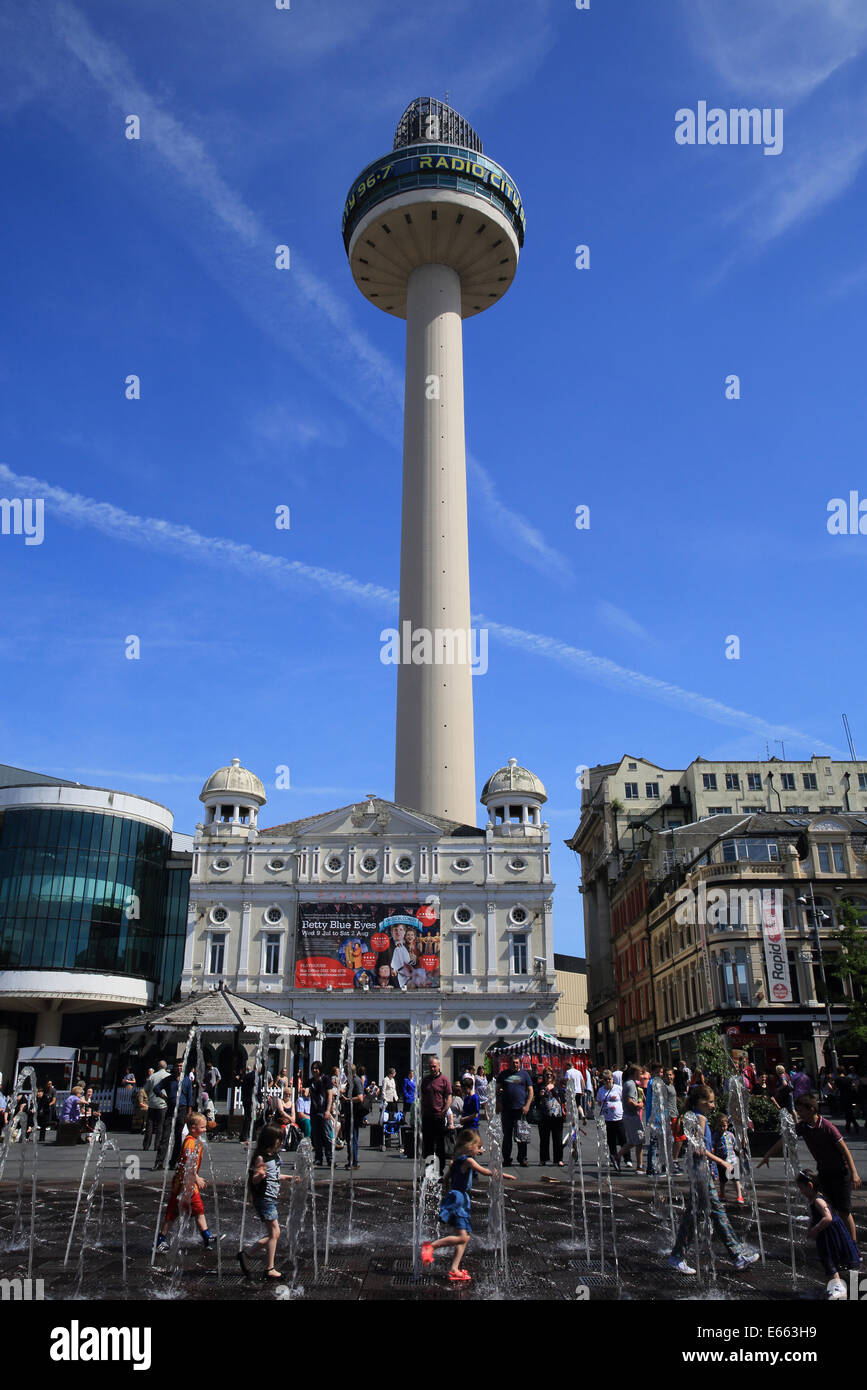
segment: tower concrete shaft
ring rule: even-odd
[[[400,597],[400,632],[404,649],[409,645],[403,634],[415,634],[412,653],[428,658],[416,664],[405,650],[398,674],[396,740],[395,801],[472,825],[476,817],[465,443],[460,275],[445,264],[420,265],[410,273],[407,287],[405,412]]]

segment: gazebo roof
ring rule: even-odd
[[[264,1027],[272,1034],[314,1036],[315,1029],[290,1017],[256,1003],[248,998],[223,988],[192,994],[179,1002],[136,1014],[108,1026],[105,1032],[119,1034],[138,1032],[183,1033],[196,1026],[204,1033],[260,1033]]]
[[[497,1043],[488,1048],[488,1054],[520,1054],[537,1052],[541,1054],[556,1052],[570,1055],[580,1050],[563,1042],[555,1036],[540,1030],[535,1030],[525,1038],[511,1043]]]

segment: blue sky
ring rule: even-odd
[[[555,851],[557,948],[581,951],[577,865],[561,843],[577,823],[576,765],[617,759],[625,750],[677,768],[695,757],[757,758],[776,737],[791,758],[845,747],[839,714],[848,712],[857,746],[867,747],[862,599],[866,539],[827,534],[828,500],[866,487],[865,434],[867,15],[862,0],[595,1],[582,13],[568,0],[443,0],[433,8],[380,0],[294,0],[288,12],[265,0],[141,0],[135,5],[45,2],[0,17],[0,112],[4,149],[4,319],[0,353],[0,493],[47,498],[44,544],[1,536],[2,761],[146,794],[174,808],[178,830],[194,828],[203,778],[236,755],[269,787],[266,825],[393,789],[394,668],[381,665],[379,631],[394,622],[399,556],[403,324],[366,306],[351,281],[339,230],[344,197],[361,167],[390,149],[397,119],[414,96],[446,94],[520,186],[528,232],[516,282],[502,303],[464,327],[473,612],[490,627],[490,670],[475,681],[477,784],[512,755],[544,778]],[[784,150],[677,145],[676,109],[707,104],[784,109]],[[273,268],[277,244],[291,246],[291,270]],[[127,374],[141,376],[141,400],[123,398]],[[590,530],[575,530],[576,505],[591,506]],[[277,505],[291,507],[291,530],[274,529]],[[591,246],[590,270],[574,268],[577,244]],[[141,117],[141,140],[123,137],[129,113]],[[741,399],[724,399],[728,374],[741,377]],[[725,660],[727,635],[740,636],[741,659]],[[127,635],[141,638],[141,660],[125,659]],[[274,769],[286,764],[292,787],[276,790]]]

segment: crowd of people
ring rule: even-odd
[[[803,1140],[817,1167],[798,1172],[798,1187],[809,1206],[810,1222],[806,1235],[814,1244],[826,1274],[829,1299],[847,1298],[843,1274],[860,1266],[851,1192],[862,1185],[853,1157],[839,1129],[819,1113],[823,1100],[842,1105],[848,1128],[854,1124],[855,1098],[865,1093],[854,1068],[814,1079],[801,1064],[788,1071],[780,1063],[771,1075],[760,1073],[743,1057],[735,1066],[746,1098],[746,1132],[716,1104],[724,1082],[681,1060],[673,1067],[628,1063],[619,1069],[572,1067],[560,1077],[549,1067],[526,1069],[514,1056],[495,1080],[497,1112],[502,1116],[504,1168],[511,1165],[514,1140],[519,1166],[529,1166],[528,1150],[534,1118],[539,1133],[539,1162],[563,1165],[565,1125],[568,1143],[576,1143],[595,1110],[604,1129],[610,1165],[616,1175],[641,1170],[644,1156],[647,1176],[661,1176],[670,1162],[672,1174],[687,1173],[682,1212],[667,1265],[685,1277],[697,1274],[687,1257],[696,1235],[697,1203],[707,1215],[714,1237],[725,1246],[735,1271],[746,1270],[759,1259],[759,1253],[744,1248],[734,1232],[725,1202],[728,1188],[739,1206],[747,1205],[742,1182],[751,1165],[749,1098],[755,1095],[792,1114],[797,1137]],[[448,1191],[439,1216],[450,1234],[422,1246],[422,1262],[432,1264],[439,1249],[451,1250],[450,1279],[463,1283],[469,1278],[461,1265],[471,1234],[470,1195],[474,1174],[491,1175],[477,1160],[484,1151],[477,1125],[462,1123],[445,1170]],[[421,1087],[423,1129],[427,1130],[425,1150],[444,1157],[442,1139],[453,1092],[434,1059]],[[783,1149],[782,1137],[755,1166],[766,1166]]]
[[[7,1098],[0,1084],[0,1141],[2,1141],[6,1125],[10,1125],[9,1142],[30,1141],[35,1129],[38,1142],[45,1143],[49,1131],[60,1127],[75,1131],[73,1138],[81,1142],[91,1142],[102,1113],[92,1086],[86,1086],[76,1077],[75,1084],[60,1105],[56,1089],[51,1079],[36,1088],[35,1094],[30,1088],[16,1088],[11,1098]]]
[[[255,1145],[249,1167],[251,1200],[265,1230],[256,1248],[265,1256],[267,1279],[281,1278],[273,1263],[279,1231],[276,1208],[282,1151],[310,1138],[315,1165],[331,1166],[342,1149],[346,1169],[359,1168],[359,1135],[371,1124],[382,1149],[389,1134],[408,1157],[420,1133],[422,1158],[436,1157],[446,1185],[440,1216],[448,1234],[422,1247],[422,1262],[430,1265],[439,1249],[451,1251],[450,1279],[468,1281],[462,1262],[471,1236],[470,1197],[474,1175],[492,1176],[479,1160],[485,1151],[480,1124],[498,1114],[502,1125],[502,1167],[529,1167],[534,1128],[538,1137],[538,1165],[563,1167],[590,1120],[598,1122],[614,1177],[632,1173],[686,1175],[683,1210],[668,1264],[682,1275],[694,1275],[687,1258],[694,1238],[698,1192],[716,1238],[725,1246],[736,1270],[747,1268],[759,1256],[742,1248],[729,1221],[727,1197],[740,1207],[747,1205],[744,1184],[751,1171],[768,1165],[783,1148],[782,1137],[757,1161],[737,1117],[726,1114],[723,1079],[680,1061],[675,1065],[628,1063],[618,1068],[527,1066],[515,1055],[495,1074],[488,1063],[449,1079],[434,1055],[420,1081],[411,1068],[401,1078],[392,1066],[379,1081],[370,1078],[364,1065],[331,1066],[313,1060],[306,1072],[261,1071],[250,1062],[233,1076],[243,1112],[239,1141]],[[761,1073],[742,1056],[735,1066],[745,1092],[789,1113],[816,1166],[798,1173],[798,1186],[810,1210],[809,1237],[826,1269],[829,1297],[846,1297],[842,1274],[860,1265],[851,1193],[862,1185],[852,1154],[839,1129],[820,1113],[822,1106],[843,1118],[846,1134],[859,1132],[858,1116],[867,1121],[867,1081],[852,1067],[811,1075],[801,1063]],[[180,1058],[170,1066],[161,1059],[140,1082],[129,1069],[120,1084],[133,1093],[133,1129],[144,1129],[142,1151],[154,1150],[156,1167],[176,1170],[157,1249],[168,1249],[170,1231],[181,1207],[193,1215],[205,1246],[213,1243],[202,1204],[201,1142],[216,1126],[215,1103],[222,1077],[214,1064],[186,1071]],[[60,1105],[52,1082],[5,1097],[0,1086],[0,1128],[17,1118],[16,1137],[31,1139],[35,1127],[41,1142],[55,1123],[84,1142],[92,1139],[100,1114],[93,1090],[77,1081]],[[250,1274],[248,1253],[238,1255],[244,1274]]]

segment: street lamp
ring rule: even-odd
[[[813,919],[813,930],[815,935],[820,979],[824,995],[824,999],[828,1032],[828,1045],[832,1069],[836,1073],[838,1069],[838,1060],[834,1041],[833,1026],[827,982],[824,967],[820,929],[820,920],[829,920],[829,914],[819,912],[816,906],[812,881],[810,879],[809,884],[810,901],[809,905]],[[797,900],[806,909],[808,905],[806,896],[799,896]]]

